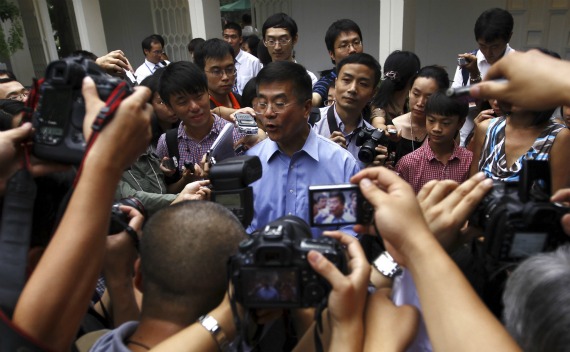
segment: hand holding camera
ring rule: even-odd
[[[341,147],[346,149],[347,147],[346,143],[346,139],[341,131],[333,131],[330,136],[329,139],[341,146]]]
[[[343,346],[349,350],[362,350],[363,314],[366,301],[367,290],[370,273],[370,267],[363,250],[356,238],[338,231],[324,233],[325,236],[337,240],[341,245],[345,246],[348,257],[348,268],[350,273],[346,276],[320,252],[313,250],[309,251],[307,258],[312,269],[327,280],[332,287],[328,300],[328,308],[332,325],[331,345]],[[348,343],[355,348],[349,348]]]

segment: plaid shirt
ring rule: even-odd
[[[178,165],[181,174],[185,161],[188,161],[199,164],[202,158],[211,147],[224,126],[229,122],[214,114],[214,122],[209,134],[199,141],[194,140],[187,136],[184,129],[184,122],[181,122],[178,128],[178,146],[180,158]],[[165,157],[169,157],[168,149],[165,138],[165,134],[162,134],[158,141],[156,153],[161,161]],[[234,143],[236,142],[245,135],[239,133],[237,127],[233,132],[233,137]]]
[[[417,194],[424,185],[431,180],[445,180],[450,179],[462,184],[469,176],[469,170],[473,155],[471,151],[456,145],[446,165],[439,161],[429,145],[429,141],[413,152],[406,155],[400,159],[396,166],[396,172],[405,180],[411,184],[416,194]]]

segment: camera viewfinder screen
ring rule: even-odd
[[[238,209],[242,207],[240,194],[238,193],[228,193],[226,194],[216,194],[215,197],[215,202],[220,204],[227,208],[232,209]]]
[[[300,301],[298,289],[299,285],[298,278],[299,277],[297,269],[293,268],[244,268],[242,272],[243,291],[245,304],[250,307],[258,307],[298,305]]]
[[[57,126],[63,128],[70,117],[70,113],[72,97],[72,93],[71,89],[62,88],[58,89],[50,89],[44,89],[42,92],[42,97],[40,110],[42,122],[53,127]]]
[[[310,217],[311,226],[339,226],[356,224],[359,217],[358,211],[359,207],[358,205],[361,198],[358,188],[338,188],[336,189],[332,188],[325,190],[315,190],[310,188],[309,194],[310,202],[309,211],[311,212]]]
[[[512,245],[509,253],[509,257],[514,258],[524,258],[537,253],[541,252],[544,248],[548,233],[537,233],[525,232],[523,233],[515,233],[513,239]]]

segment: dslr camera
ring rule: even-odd
[[[485,251],[491,258],[500,262],[511,263],[518,262],[531,255],[554,249],[570,239],[563,231],[560,221],[563,215],[569,212],[569,208],[557,203],[550,203],[550,177],[549,167],[547,161],[524,160],[521,179],[519,183],[495,181],[492,191],[486,195],[470,219],[470,225],[482,227],[485,235],[484,246]]]
[[[32,120],[35,131],[34,138],[33,153],[40,158],[70,164],[80,164],[85,151],[86,143],[82,129],[85,112],[85,103],[81,91],[83,78],[88,75],[93,79],[96,85],[98,94],[101,100],[105,101],[122,80],[108,75],[94,62],[79,56],[75,56],[51,62],[47,67],[44,80],[39,89],[38,104],[33,114]]]
[[[377,154],[375,148],[380,145],[387,146],[389,142],[389,140],[382,130],[374,128],[363,127],[357,132],[355,139],[355,144],[360,147],[358,154],[359,160],[367,164],[373,162]]]
[[[128,198],[123,198],[115,202],[112,206],[111,211],[111,215],[109,229],[109,235],[116,234],[126,229],[129,223],[129,217],[120,210],[120,206],[124,205],[132,207],[139,211],[146,220],[147,216],[144,206],[141,201],[137,198],[133,197],[126,197]]]
[[[228,271],[235,290],[235,300],[247,308],[288,308],[311,307],[319,305],[328,295],[331,289],[331,285],[311,268],[307,260],[307,255],[310,250],[315,250],[321,253],[345,274],[348,270],[344,252],[340,243],[333,238],[323,237],[315,239],[311,238],[311,230],[307,223],[295,216],[284,216],[267,224],[263,230],[256,232],[248,239],[241,242],[239,246],[239,252],[230,258]]]

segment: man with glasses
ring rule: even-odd
[[[234,22],[229,22],[223,26],[223,39],[233,48],[235,55],[235,61],[237,72],[236,80],[233,91],[242,96],[243,89],[247,82],[258,74],[262,67],[259,59],[247,52],[240,49],[243,41],[241,26]]]
[[[273,62],[280,61],[287,61],[296,62],[293,57],[294,47],[298,40],[298,28],[295,21],[291,17],[284,13],[277,13],[267,18],[263,25],[262,30],[263,42],[266,47]],[[313,86],[317,81],[316,76],[311,72],[307,70]]]
[[[208,85],[208,90],[210,101],[210,108],[224,107],[238,110],[241,106],[241,95],[232,92],[236,77],[235,54],[231,45],[221,39],[215,38],[207,40],[194,51],[194,61],[206,74]]]
[[[29,91],[19,82],[11,78],[0,78],[0,99],[4,99],[15,100],[25,102],[27,101]]]
[[[296,215],[308,222],[310,221],[308,185],[348,183],[350,177],[360,169],[356,160],[350,153],[335,143],[317,134],[307,123],[311,109],[311,79],[302,66],[289,61],[278,61],[264,67],[257,76],[258,92],[258,100],[254,107],[257,116],[269,138],[249,149],[246,154],[259,156],[262,164],[263,172],[262,178],[252,184],[254,196],[254,218],[247,232],[251,232],[284,215]],[[313,236],[319,236],[321,231],[313,228]]]
[[[341,19],[332,23],[325,34],[325,43],[332,62],[335,65],[343,59],[351,54],[363,52],[362,35],[359,26],[353,21],[349,19]],[[327,93],[329,85],[336,79],[337,75],[336,67],[328,71],[323,71],[322,76],[313,86],[313,92],[312,96],[313,106],[320,107],[327,98]]]
[[[163,52],[165,44],[164,40],[161,36],[157,34],[153,34],[146,38],[142,42],[142,47],[145,60],[143,64],[139,66],[135,72],[135,76],[138,84],[140,84],[144,78],[153,74],[158,68],[167,66],[170,62],[165,60],[161,60],[161,56]]]
[[[156,153],[161,160],[172,159],[177,167],[176,177],[166,180],[169,185],[169,193],[180,193],[186,184],[204,177],[202,160],[224,127],[229,122],[211,113],[210,108],[209,83],[205,73],[195,64],[185,61],[179,61],[167,66],[163,72],[160,80],[159,93],[160,97],[170,110],[174,112],[181,122],[173,135],[175,143],[169,142],[172,131],[168,131],[159,138]],[[236,127],[233,136],[234,143],[246,136],[239,133]],[[227,76],[227,70],[236,70],[230,67],[216,68],[223,71],[223,77]],[[176,149],[179,153],[175,161]],[[186,168],[190,163],[193,167]],[[224,44],[228,44],[218,39]]]

